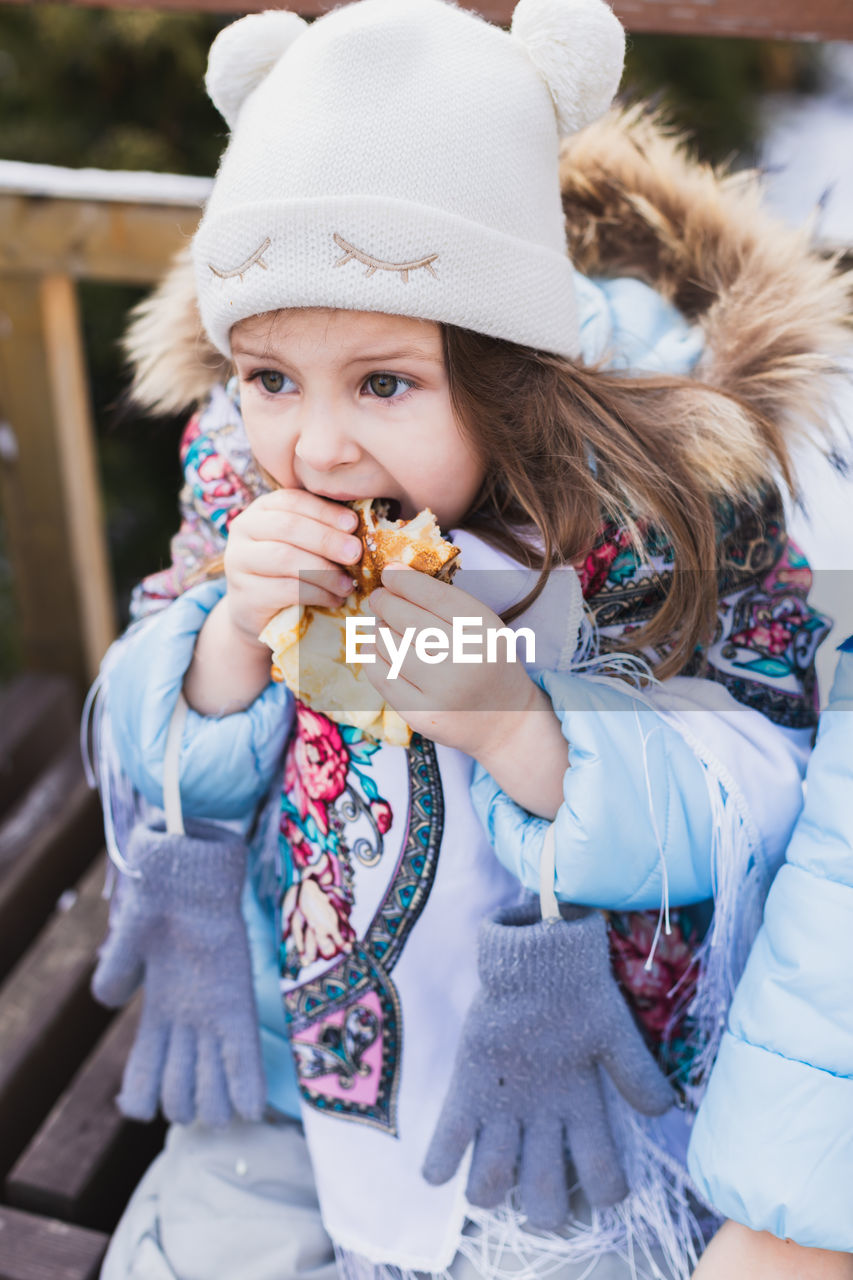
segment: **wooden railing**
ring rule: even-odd
[[[174,252],[192,236],[210,181],[170,175],[68,170],[0,161],[0,433],[0,497],[20,619],[20,640],[29,668],[70,675],[81,688],[94,674],[116,626],[82,338],[75,285],[78,280],[149,283],[160,277]]]
[[[751,37],[766,39],[853,40],[853,5],[850,0],[811,0],[807,5],[800,0],[613,0],[614,10],[630,31],[642,32]],[[110,8],[152,8],[164,10],[188,10],[232,14],[235,10],[234,0],[149,0],[143,5],[137,0],[73,0],[79,4]],[[460,0],[494,22],[509,23],[516,0]],[[296,9],[306,16],[318,15],[335,7],[341,0],[293,0],[279,7]],[[239,7],[242,12],[278,7],[266,0],[244,0]],[[26,4],[30,0],[10,0]]]

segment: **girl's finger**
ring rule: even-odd
[[[405,598],[396,595],[386,589],[379,588],[369,596],[369,605],[380,624],[389,627],[400,638],[407,627],[415,626],[417,633],[428,627],[438,627],[449,636],[450,629],[441,619]]]
[[[442,619],[385,590],[371,593],[370,600],[379,624],[375,632],[375,650],[388,669],[390,684],[403,680],[427,699],[432,710],[450,710],[455,705],[461,671],[454,661],[452,627]],[[461,673],[466,685],[470,682],[470,668],[466,665]],[[422,657],[417,648],[423,641],[427,658]],[[385,644],[389,642],[398,657],[388,654]],[[397,674],[395,681],[390,681],[391,662]],[[386,640],[379,627],[391,632]],[[387,700],[396,706],[391,695]]]
[[[300,583],[298,603],[302,606],[335,610],[341,607],[345,596],[334,595],[322,587],[309,583]]]
[[[329,577],[321,577],[319,583],[304,580],[298,583],[297,599],[294,599],[292,580],[284,580],[278,576],[266,578],[256,574],[255,581],[251,584],[252,608],[257,616],[271,618],[283,609],[294,604],[338,610],[345,598],[344,594],[335,594],[328,589]],[[242,590],[250,590],[243,581],[230,589],[237,594]],[[264,628],[259,625],[258,632]]]
[[[301,551],[281,543],[264,542],[255,544],[248,548],[234,548],[232,554],[227,556],[226,567],[231,576],[238,573],[253,577],[262,577],[312,582],[332,592],[347,594],[352,590],[352,576],[338,564],[312,553]]]
[[[418,672],[410,665],[406,674],[403,667],[394,679],[390,678],[391,662],[380,639],[376,646],[376,662],[365,664],[364,671],[370,683],[393,708],[405,716],[406,710],[414,712],[422,706],[422,692],[410,677]]]
[[[296,489],[276,489],[258,498],[248,510],[297,513],[349,533],[358,527],[358,517],[350,506],[314,494],[308,490]]]
[[[360,539],[326,523],[299,512],[275,510],[259,510],[241,526],[244,537],[254,542],[267,542],[291,546],[341,564],[355,564],[361,557],[363,549]]]
[[[454,616],[462,615],[479,616],[484,612],[482,604],[460,589],[406,566],[395,562],[384,567],[381,579],[383,587],[396,596],[409,601],[446,623],[451,623]]]

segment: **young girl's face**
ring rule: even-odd
[[[470,511],[483,481],[483,468],[463,437],[452,407],[439,327],[431,322],[376,313],[321,309],[294,309],[251,318],[236,325],[231,334],[232,352],[240,380],[241,410],[250,445],[258,462],[282,488],[299,488],[343,502],[366,497],[396,500],[405,519],[429,506],[445,530],[457,524]]]

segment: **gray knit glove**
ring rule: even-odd
[[[481,985],[464,1024],[451,1084],[423,1167],[425,1180],[438,1185],[452,1177],[472,1139],[474,1147],[466,1194],[471,1205],[496,1208],[518,1181],[521,1205],[531,1227],[552,1231],[564,1223],[569,1211],[566,1158],[569,1154],[590,1204],[601,1208],[623,1199],[628,1189],[607,1117],[600,1068],[606,1068],[619,1091],[632,1106],[646,1114],[663,1114],[675,1098],[642,1038],[612,975],[605,920],[600,913],[569,907],[572,918],[541,922],[537,903],[505,910],[481,925],[478,963]]]
[[[225,1125],[234,1113],[247,1119],[260,1119],[266,1095],[247,935],[240,905],[247,860],[245,842],[218,826],[189,823],[187,835],[174,835],[137,825],[131,836],[126,859],[141,877],[122,876],[111,912],[110,927],[91,986],[96,999],[113,1008],[124,1004],[144,980],[144,1006],[135,1042],[127,1063],[118,1103],[125,1115],[142,1120],[152,1119],[160,1102],[168,1120],[185,1124],[197,1119],[208,1125]]]

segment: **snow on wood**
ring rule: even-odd
[[[0,160],[0,193],[82,200],[202,207],[212,187],[212,179],[199,177],[151,172],[111,171],[88,168],[77,169],[5,160]]]

